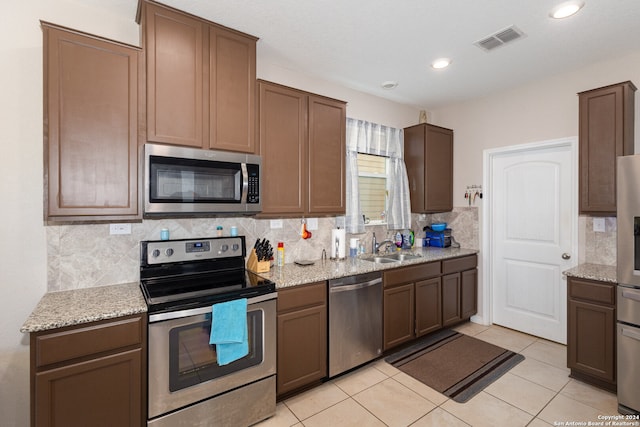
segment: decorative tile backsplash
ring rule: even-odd
[[[617,224],[616,217],[605,217],[605,232],[593,232],[593,217],[587,216],[581,216],[579,219],[579,227],[580,231],[579,242],[581,249],[580,258],[580,262],[616,266],[617,246]],[[584,255],[581,251],[584,250]]]
[[[237,226],[238,234],[246,237],[247,248],[251,248],[257,238],[267,238],[275,248],[278,242],[284,242],[286,264],[303,259],[320,260],[323,248],[330,255],[331,230],[343,222],[340,217],[318,218],[318,230],[312,230],[313,237],[304,241],[301,237],[302,218],[283,219],[283,229],[270,229],[270,221],[249,217],[145,220],[141,223],[133,223],[131,235],[109,235],[109,224],[73,225],[52,225],[46,227],[48,250],[48,291],[55,291],[92,287],[120,283],[135,282],[139,280],[139,242],[143,240],[159,240],[162,227],[169,229],[171,239],[207,237],[216,236],[216,226],[222,226],[224,235],[229,235],[230,226]],[[449,223],[456,240],[465,248],[478,249],[478,217],[477,208],[457,208],[451,213],[425,216],[421,221],[418,215],[413,215],[413,229],[418,237],[423,237],[422,229],[425,225],[442,221]],[[357,237],[365,246],[365,251],[370,254],[373,231],[380,242],[396,232],[390,232],[383,226],[367,226],[365,234],[347,235],[347,245],[350,237]]]
[[[247,247],[251,248],[257,238],[267,238],[275,248],[278,242],[284,242],[286,264],[302,259],[320,260],[323,248],[330,254],[331,230],[339,224],[343,224],[342,218],[318,218],[318,230],[312,230],[312,239],[304,240],[300,237],[302,224],[300,218],[283,220],[283,229],[270,229],[270,220],[262,220],[249,217],[229,217],[223,218],[146,220],[132,224],[132,233],[128,235],[109,235],[109,224],[46,226],[48,249],[48,291],[54,291],[83,288],[120,283],[135,282],[139,280],[139,242],[143,240],[159,240],[161,228],[169,228],[171,239],[207,237],[216,236],[216,226],[222,226],[224,235],[229,235],[230,226],[237,226],[239,235],[246,236]],[[447,222],[456,241],[464,248],[479,250],[479,224],[477,207],[459,207],[450,212],[426,215],[412,214],[412,227],[417,238],[424,237],[423,227],[435,222]],[[591,217],[579,217],[580,233],[579,239],[580,247],[579,262],[612,265],[616,264],[616,218],[605,218],[606,232],[593,232],[593,221]],[[347,245],[351,237],[359,238],[367,253],[371,253],[373,231],[379,242],[392,237],[396,232],[383,226],[367,226],[365,234],[347,235]]]

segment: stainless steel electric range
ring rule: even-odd
[[[274,283],[245,270],[246,245],[244,236],[228,237],[141,242],[140,285],[148,306],[149,317],[148,336],[148,426],[177,426],[249,425],[275,414],[276,334],[276,292]],[[219,364],[215,345],[208,344],[212,325],[212,305],[241,298],[247,298],[247,321],[248,355],[228,364]]]

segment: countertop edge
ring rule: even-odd
[[[98,321],[118,318],[147,312],[147,305],[137,282],[128,283],[45,293],[20,329],[21,333],[29,333],[40,332],[64,327],[80,325]]]
[[[344,277],[379,271],[379,272],[426,263],[439,261],[477,254],[479,250],[462,248],[434,248],[414,248],[411,252],[420,254],[420,258],[389,263],[380,264],[358,258],[347,258],[343,260],[337,260],[316,261],[314,265],[302,266],[291,264],[286,264],[281,267],[274,267],[268,272],[257,274],[262,277],[275,282],[277,290],[305,284],[336,279]]]
[[[617,273],[616,266],[598,264],[588,263],[582,263],[570,269],[563,271],[564,276],[599,281],[610,283],[617,283]]]

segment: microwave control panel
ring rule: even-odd
[[[255,164],[247,164],[248,184],[247,203],[260,203],[259,195],[260,177],[259,169],[259,165]]]

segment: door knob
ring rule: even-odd
[[[571,258],[571,255],[567,253],[563,253],[562,255],[562,259],[567,260]]]

